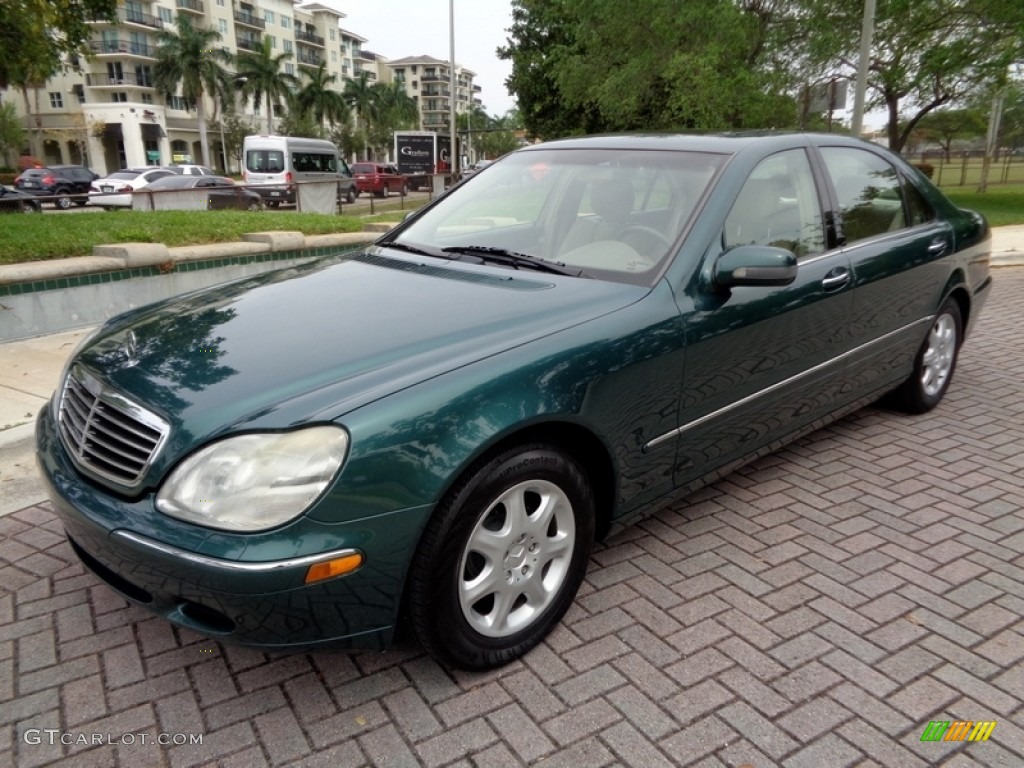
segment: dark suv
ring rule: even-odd
[[[48,202],[53,202],[56,207],[66,211],[74,203],[81,206],[86,204],[91,182],[99,176],[83,166],[73,165],[54,165],[49,167],[27,169],[16,178],[15,187],[20,191],[51,198]]]

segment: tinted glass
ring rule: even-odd
[[[904,190],[907,203],[907,209],[911,226],[915,226],[933,220],[935,216],[933,209],[920,192],[913,184],[908,181],[904,180]]]
[[[279,150],[267,150],[250,150],[246,152],[245,163],[246,161],[246,169],[252,172],[273,173],[277,173],[284,172],[285,168],[284,163],[284,153]]]
[[[397,240],[428,249],[480,246],[510,250],[578,268],[595,277],[638,284],[650,284],[674,250],[674,246],[724,160],[725,156],[677,151],[590,149],[584,150],[533,150],[514,154],[494,164],[486,174],[474,175],[448,193],[403,231]]]
[[[335,154],[331,154],[318,152],[292,152],[292,159],[293,170],[297,172],[318,172],[337,173],[337,158]]]
[[[906,226],[906,220],[898,177],[895,168],[889,163],[874,153],[856,148],[824,147],[821,151],[838,198],[843,230],[847,244],[900,229]]]
[[[822,253],[825,247],[823,220],[815,184],[808,158],[804,150],[792,150],[774,154],[762,161],[753,171],[741,190],[727,219],[723,238],[725,247],[748,244],[768,245],[785,248],[793,252],[799,258]]]

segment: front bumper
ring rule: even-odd
[[[174,623],[221,640],[269,649],[348,648],[382,648],[390,642],[398,613],[406,568],[415,544],[415,536],[395,537],[395,530],[418,530],[430,507],[403,510],[353,522],[328,526],[333,544],[322,552],[263,560],[226,559],[186,549],[155,537],[140,522],[152,508],[152,497],[134,501],[121,499],[77,474],[56,434],[49,407],[43,409],[37,422],[37,456],[47,490],[76,553],[88,568],[123,596]],[[310,565],[353,549],[364,554],[365,563],[350,574],[308,585],[304,581]],[[273,533],[262,535],[262,552]],[[395,524],[395,515],[403,515],[403,525]],[[281,533],[282,540],[295,537],[293,533]]]

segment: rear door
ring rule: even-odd
[[[850,326],[855,353],[852,358],[851,383],[863,395],[897,382],[909,374],[914,358],[940,300],[948,269],[941,259],[953,249],[952,226],[938,218],[926,200],[887,158],[866,148],[822,146],[820,152],[837,200],[839,233],[844,242],[843,251],[849,259],[854,276]]]

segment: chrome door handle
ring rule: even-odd
[[[941,255],[947,250],[947,243],[942,240],[936,240],[929,244],[928,249],[928,254],[936,256]]]
[[[850,279],[850,273],[848,269],[844,267],[839,267],[830,271],[822,280],[822,286],[825,291],[833,291],[842,287],[848,283]]]

